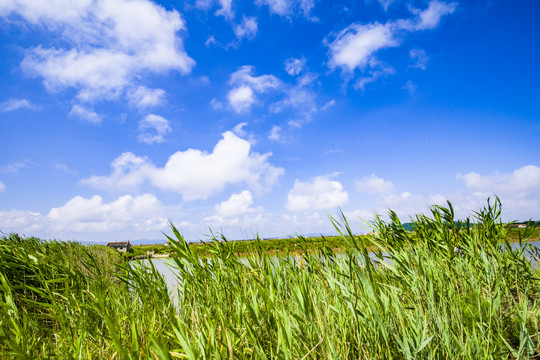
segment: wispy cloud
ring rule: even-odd
[[[69,115],[71,116],[75,116],[86,121],[90,123],[96,124],[100,124],[103,120],[103,116],[81,105],[77,104],[73,105]]]
[[[14,174],[19,172],[19,170],[24,168],[28,165],[24,162],[19,161],[15,161],[15,162],[10,163],[1,167],[0,168],[0,172],[5,173],[10,173]]]
[[[409,52],[410,57],[413,62],[410,66],[410,67],[414,68],[418,68],[424,70],[426,69],[427,64],[429,60],[429,58],[426,54],[426,52],[422,49],[411,49]]]
[[[355,186],[357,191],[371,193],[371,194],[376,193],[391,193],[394,189],[394,184],[390,181],[380,178],[373,174],[369,176],[365,176],[361,179],[355,182]]]
[[[311,16],[311,11],[315,5],[315,0],[257,0],[256,2],[260,5],[267,5],[271,13],[276,14],[282,16],[292,16],[296,14],[301,14],[306,18],[310,20],[318,20]]]
[[[166,92],[162,89],[150,89],[144,86],[139,86],[139,87],[129,90],[127,94],[128,99],[130,104],[140,109],[144,109],[162,104],[165,102],[165,98]]]
[[[165,142],[165,136],[172,131],[170,126],[168,120],[158,115],[153,114],[149,114],[143,119],[139,123],[139,141],[149,144],[160,143]]]
[[[35,110],[41,108],[38,106],[34,105],[29,101],[25,99],[20,99],[12,98],[0,103],[0,112],[6,112],[13,111],[26,108],[27,109]]]
[[[237,38],[240,40],[244,38],[249,39],[253,39],[256,35],[258,30],[257,19],[254,17],[249,17],[243,16],[242,22],[234,27],[234,32]]]
[[[281,133],[282,129],[281,127],[277,125],[273,125],[269,133],[268,138],[269,139],[273,141],[279,141],[281,138]]]
[[[255,67],[246,65],[241,67],[241,68],[232,74],[229,83],[234,87],[229,92],[227,96],[229,103],[236,112],[239,113],[249,111],[251,107],[256,101],[256,93],[262,93],[280,88],[282,84],[279,79],[272,75],[253,76],[254,68]]]
[[[288,74],[292,76],[296,76],[302,72],[304,68],[306,63],[306,59],[304,58],[299,59],[297,58],[288,58],[285,62],[285,69]]]
[[[55,168],[60,170],[67,174],[72,175],[78,175],[79,173],[75,170],[70,169],[66,164],[60,163],[55,165]]]
[[[340,68],[345,77],[349,79],[353,77],[356,70],[360,70],[361,74],[368,72],[368,76],[364,75],[354,85],[363,91],[366,85],[384,75],[392,74],[394,70],[391,66],[386,65],[377,59],[376,54],[383,49],[400,46],[404,35],[408,33],[435,28],[439,23],[442,16],[453,13],[457,7],[456,3],[444,3],[433,0],[425,10],[412,9],[416,17],[412,19],[401,19],[384,23],[377,22],[364,25],[355,23],[350,25],[334,36],[332,41],[326,40],[329,50],[329,67],[333,70]],[[425,54],[420,51],[412,51],[411,57],[415,56],[421,66],[425,66],[426,59]]]

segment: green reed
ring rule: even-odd
[[[0,241],[0,358],[140,359],[505,359],[539,358],[540,273],[533,268],[530,258],[539,260],[538,252],[525,243],[516,251],[509,246],[507,230],[500,220],[500,202],[496,200],[477,212],[472,220],[455,221],[452,205],[432,207],[428,215],[418,215],[413,218],[414,232],[406,231],[395,213],[390,211],[388,222],[378,218],[372,224],[377,235],[368,242],[353,235],[346,219],[331,219],[346,246],[345,253],[335,254],[330,246],[322,246],[319,251],[287,256],[270,256],[259,240],[255,252],[245,257],[236,256],[236,243],[217,237],[209,246],[210,258],[200,258],[171,223],[170,245],[173,250],[172,265],[178,277],[177,300],[172,301],[164,279],[150,262],[127,264],[114,252],[73,243],[48,242],[11,236]],[[367,246],[379,250],[369,253]]]

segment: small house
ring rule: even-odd
[[[126,242],[111,242],[107,243],[107,246],[112,247],[122,252],[129,252],[131,248],[131,244],[130,244],[129,240]]]

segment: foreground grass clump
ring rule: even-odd
[[[395,213],[390,212],[390,221],[376,220],[373,224],[377,233],[372,244],[380,250],[369,254],[365,244],[353,236],[346,221],[334,222],[346,245],[345,254],[335,254],[330,247],[296,256],[271,257],[260,245],[257,253],[243,258],[236,255],[235,243],[217,239],[210,246],[212,257],[202,260],[184,240],[175,227],[169,241],[175,256],[171,259],[179,277],[177,304],[171,302],[163,279],[152,265],[117,265],[116,274],[105,284],[97,274],[96,256],[88,254],[86,260],[74,266],[63,264],[48,272],[40,269],[52,265],[31,254],[40,252],[41,243],[24,251],[13,251],[7,246],[0,246],[1,260],[31,264],[14,270],[9,266],[1,267],[2,288],[0,294],[0,355],[9,358],[66,358],[257,359],[518,359],[539,357],[540,278],[526,253],[538,262],[538,253],[527,243],[518,251],[509,247],[507,229],[500,223],[500,203],[488,206],[477,213],[473,227],[469,220],[455,223],[452,207],[433,207],[430,216],[419,215],[414,218],[415,232],[406,232]],[[20,280],[27,276],[32,285]]]

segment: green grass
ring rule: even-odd
[[[316,252],[307,251],[295,256],[275,256],[264,247],[264,241],[255,241],[255,250],[246,257],[238,256],[238,244],[221,238],[205,246],[211,257],[202,260],[193,246],[188,244],[174,226],[169,241],[174,265],[179,276],[178,303],[172,303],[162,276],[151,265],[130,266],[107,252],[97,254],[77,244],[48,243],[34,240],[4,238],[0,243],[0,358],[139,359],[509,359],[539,358],[540,275],[524,252],[533,251],[529,244],[514,252],[510,247],[508,229],[500,221],[500,205],[497,201],[478,211],[474,219],[455,222],[452,207],[433,207],[429,216],[419,215],[414,218],[415,232],[407,232],[395,214],[390,212],[390,221],[376,220],[373,225],[378,234],[370,240],[353,236],[345,219],[333,220],[345,253],[337,254],[323,242]],[[368,240],[389,255],[372,259],[366,249]],[[78,254],[80,261],[64,260],[60,253]],[[538,251],[531,256],[540,260]]]
[[[306,237],[299,236],[295,237],[285,238],[261,239],[235,241],[234,252],[240,256],[256,253],[259,246],[265,251],[275,255],[300,254],[306,251],[317,252],[324,248],[330,248],[335,252],[345,252],[348,247],[347,242],[340,236],[332,236]],[[540,225],[525,229],[514,227],[509,227],[506,223],[507,235],[505,239],[510,242],[529,241],[540,240]],[[143,245],[133,245],[130,253],[124,253],[124,257],[131,258],[146,257],[147,252],[151,251],[155,254],[171,254],[174,250],[173,248],[164,244],[147,244]],[[212,255],[211,250],[212,241],[208,242],[188,242],[191,249],[198,255],[202,257],[207,257]],[[372,250],[376,248],[373,244],[374,235],[354,235],[355,241]],[[403,224],[404,229],[408,231],[412,228],[411,223]],[[471,224],[472,228],[477,224]]]

